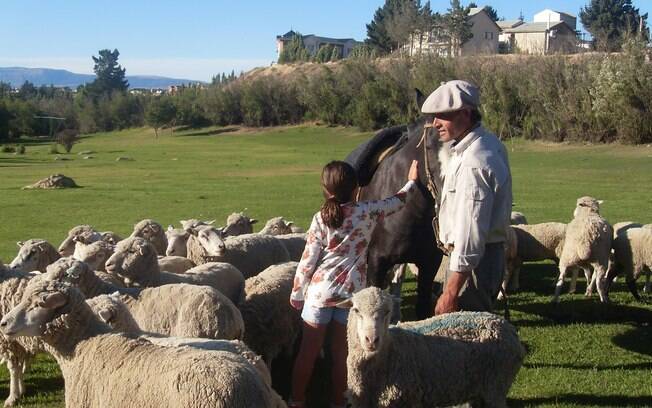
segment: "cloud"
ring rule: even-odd
[[[119,64],[126,69],[127,75],[149,75],[206,81],[210,81],[213,76],[222,72],[229,73],[233,70],[238,74],[242,71],[247,71],[253,68],[270,65],[271,61],[263,59],[210,58],[161,58],[157,59],[119,58]],[[93,60],[89,57],[69,57],[23,58],[0,57],[0,66],[16,66],[32,68],[44,68],[65,69],[76,73],[93,74]]]

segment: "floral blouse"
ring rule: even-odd
[[[408,194],[416,190],[415,181],[408,181],[404,187],[394,195],[386,199],[342,204],[344,215],[343,224],[336,230],[325,225],[319,212],[314,215],[307,236],[306,245],[295,275],[293,288],[290,299],[297,302],[304,301],[304,306],[321,307],[330,307],[350,297],[358,291],[366,287],[367,275],[367,255],[369,242],[376,225],[386,217],[403,208]]]

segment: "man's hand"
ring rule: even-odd
[[[446,293],[443,293],[439,298],[436,305],[435,310],[435,315],[439,315],[458,311],[458,305],[457,296]]]
[[[458,299],[459,294],[463,286],[472,273],[470,272],[459,272],[451,271],[448,277],[446,285],[442,294],[437,302],[435,309],[435,315],[455,312],[459,310]]]

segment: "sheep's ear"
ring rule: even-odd
[[[254,224],[258,222],[258,220],[256,219],[250,219],[250,224]]]
[[[336,304],[335,307],[346,309],[347,308],[351,308],[353,305],[352,299],[350,298],[345,300],[344,300]]]
[[[16,243],[19,248],[23,246],[24,244],[24,242],[23,241],[20,241],[16,242]]]
[[[148,249],[146,245],[141,245],[138,247],[138,251],[141,256],[143,256],[147,255],[148,251]]]
[[[174,227],[172,225],[168,225],[167,231],[171,231],[170,232],[174,230]]]
[[[205,223],[208,225],[212,225],[214,224],[216,220],[214,219]]]
[[[600,206],[601,205],[604,203],[604,200],[597,200],[597,202]]]
[[[294,225],[296,224],[292,221],[288,221],[286,224],[286,226],[291,227],[293,225]]]
[[[114,317],[114,315],[113,310],[107,307],[108,308],[103,308],[97,312],[100,318],[103,322],[108,324]]]
[[[39,308],[40,307],[51,309],[57,308],[65,305],[67,301],[67,297],[63,293],[59,292],[55,292],[43,296],[38,304]]]
[[[150,224],[150,229],[153,233],[157,233],[160,232],[161,228],[159,225],[152,224],[151,226]]]

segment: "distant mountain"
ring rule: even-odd
[[[26,80],[32,83],[36,86],[47,85],[45,86],[53,85],[57,87],[66,87],[75,88],[80,85],[91,82],[95,79],[95,75],[83,74],[78,74],[65,70],[44,68],[0,67],[0,81],[9,83],[14,87],[20,87]],[[166,88],[172,85],[178,85],[192,83],[201,83],[201,81],[171,78],[156,76],[126,76],[131,88]]]

